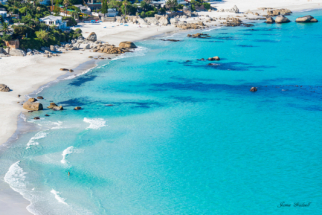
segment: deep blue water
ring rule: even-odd
[[[99,66],[85,74],[72,79],[66,79],[40,92],[47,99],[41,102],[48,107],[50,100],[64,106],[64,111],[45,110],[26,115],[28,124],[35,125],[32,131],[24,134],[1,155],[0,175],[13,188],[33,203],[27,208],[35,214],[111,214],[115,215],[138,214],[280,214],[322,214],[322,174],[321,153],[322,139],[321,133],[322,117],[322,62],[320,58],[322,47],[322,23],[302,24],[292,22],[287,24],[258,24],[251,28],[240,27],[215,29],[208,32],[211,37],[207,39],[195,39],[186,37],[187,33],[158,37],[136,43],[140,50],[113,61],[101,61]],[[314,11],[295,14],[289,18],[294,21],[297,16],[311,14],[322,22],[322,11]],[[282,201],[287,204],[310,203],[310,207],[278,207]],[[220,55],[222,61],[210,62],[197,60]],[[183,40],[177,43],[161,41],[165,37]],[[255,94],[248,90],[254,85],[258,90]],[[74,106],[81,106],[83,110],[73,111]],[[42,120],[32,120],[36,116],[40,116]]]

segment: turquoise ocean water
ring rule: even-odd
[[[252,214],[322,214],[322,138],[321,134],[322,112],[322,22],[312,24],[299,24],[292,22],[284,25],[260,23],[253,27],[220,28],[205,32],[212,36],[207,39],[186,38],[187,32],[157,37],[136,43],[140,48],[136,51],[111,61],[101,61],[98,67],[78,77],[65,76],[63,80],[37,93],[46,98],[41,102],[46,106],[52,101],[64,106],[65,110],[55,112],[47,109],[36,113],[27,113],[26,118],[27,124],[32,125],[31,131],[23,134],[14,142],[2,149],[0,160],[0,176],[14,189],[31,202],[27,209],[35,214],[93,214],[97,215],[158,214],[217,214],[221,215]],[[310,14],[322,21],[322,10],[294,14],[289,18],[294,21],[297,16]],[[196,59],[220,56],[222,60],[217,62],[200,61]],[[173,38],[183,40],[177,43],[161,41],[160,38]],[[295,207],[294,203],[307,203],[310,207]],[[248,90],[254,85],[259,90],[254,94]],[[81,106],[83,110],[73,111],[74,106]],[[282,202],[292,207],[278,207]],[[32,120],[36,116],[40,116],[41,120]]]

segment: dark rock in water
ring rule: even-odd
[[[297,18],[296,21],[296,22],[301,23],[318,22],[318,20],[317,20],[313,17],[309,15],[306,16]]]
[[[60,68],[61,71],[69,71],[69,69],[65,68]]]
[[[34,117],[34,120],[39,120],[41,118],[39,117]]]
[[[0,92],[10,92],[10,88],[6,85],[4,84],[0,84]]]
[[[197,60],[201,61],[205,61],[205,59],[203,58]]]
[[[257,91],[257,87],[251,87],[250,91],[252,92],[256,92]]]
[[[41,96],[38,96],[37,99],[45,99]]]
[[[80,110],[82,108],[78,106],[73,109],[75,110]]]
[[[217,56],[213,57],[208,58],[209,61],[219,61],[221,59]]]
[[[186,60],[186,62],[190,62],[190,60]]]
[[[251,24],[248,24],[244,23],[243,26],[248,27],[253,27],[255,25]]]
[[[104,106],[115,106],[112,104],[107,104]]]
[[[45,114],[45,116],[49,116],[51,115]]]
[[[72,68],[71,70],[70,68],[69,72],[73,72]]]
[[[169,39],[160,39],[163,41],[177,42],[181,41],[182,40]]]
[[[188,37],[197,38],[207,38],[211,37],[207,34],[199,33],[197,33],[192,35],[188,34]]]

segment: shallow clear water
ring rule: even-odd
[[[156,38],[136,43],[141,49],[116,60],[101,62],[98,67],[81,76],[66,79],[40,92],[47,99],[41,102],[47,107],[51,100],[64,106],[64,111],[45,110],[27,115],[27,121],[35,126],[32,131],[24,134],[0,155],[0,174],[10,186],[33,203],[27,208],[35,214],[252,214],[320,214],[322,210],[321,182],[322,178],[321,152],[322,96],[322,62],[320,58],[322,47],[322,23],[302,24],[293,23],[278,25],[259,24],[252,28],[241,27],[208,31],[212,38],[206,39],[187,38],[186,33],[169,36],[183,40],[176,43],[162,41]],[[309,207],[277,207],[282,202],[293,204],[297,202],[304,203],[312,202]],[[295,14],[289,18],[295,20],[296,16],[311,14],[322,22],[321,10]],[[221,60],[209,66],[207,61],[196,60],[220,55]],[[256,93],[248,92],[251,86],[259,87]],[[81,106],[83,110],[73,111],[74,106]],[[40,116],[42,120],[34,121],[34,116]]]

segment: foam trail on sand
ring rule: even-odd
[[[102,127],[107,126],[105,125],[106,121],[104,119],[100,118],[96,118],[92,119],[84,118],[84,122],[86,122],[90,124],[90,126],[86,128],[89,129],[100,129]]]
[[[38,145],[39,143],[34,140],[36,140],[41,139],[47,136],[47,133],[43,132],[45,131],[41,131],[37,133],[36,134],[36,135],[30,139],[28,143],[27,144],[26,150],[27,149],[31,148],[29,147],[33,145]]]
[[[53,193],[55,197],[58,202],[68,205],[65,201],[65,199],[59,196],[59,192],[58,192],[53,189],[51,191],[52,195]]]
[[[66,148],[63,152],[62,154],[63,158],[61,161],[61,163],[66,163],[67,161],[66,160],[66,156],[69,154],[73,153],[74,149],[73,151],[74,147],[73,146],[69,146],[71,147]]]

